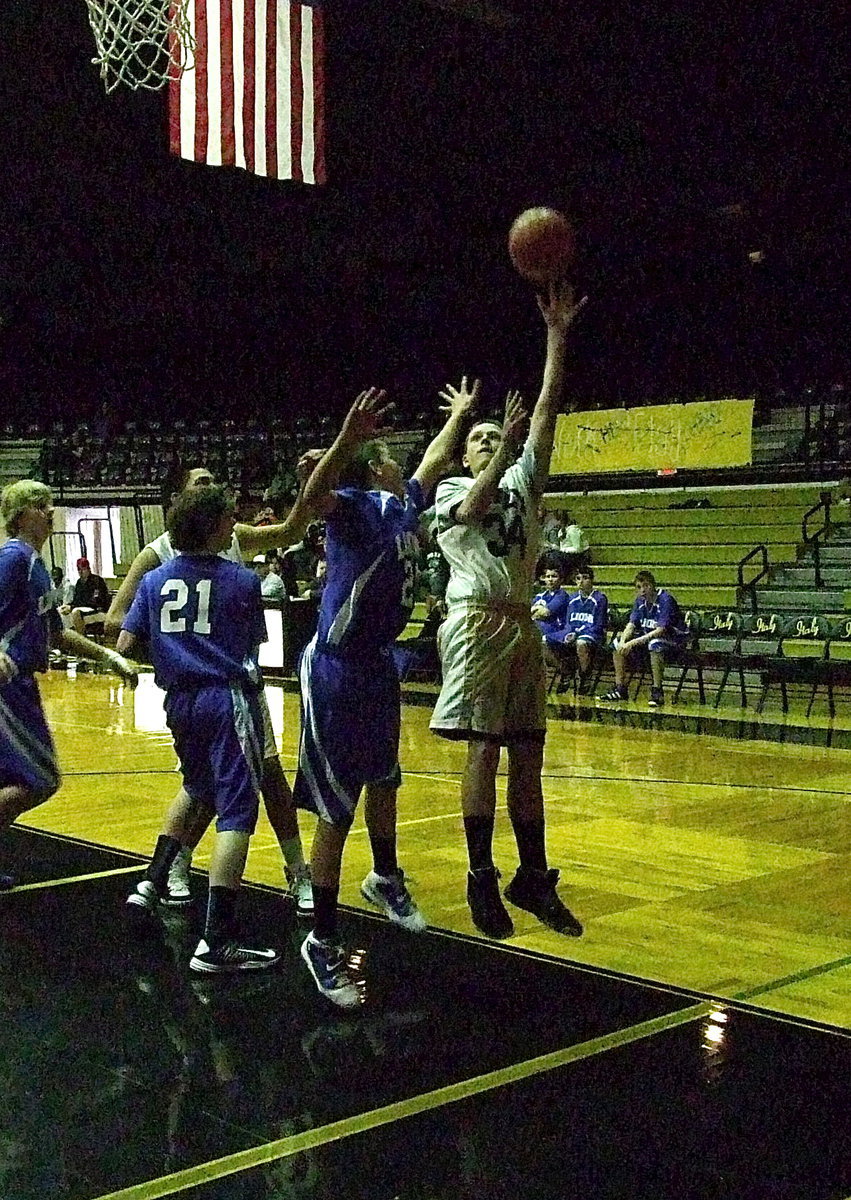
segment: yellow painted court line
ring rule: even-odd
[[[157,1200],[215,1180],[276,1161],[425,1112],[499,1088],[635,1042],[707,1016],[716,1006],[702,1003],[582,1043],[421,1094],[383,1107],[240,1152],[102,1196],[96,1200]]]
[[[11,896],[23,892],[50,888],[113,876],[128,874],[146,869],[148,862],[141,862],[132,866],[107,870],[78,876],[61,878],[21,885],[6,894]]]

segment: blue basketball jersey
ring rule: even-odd
[[[668,638],[675,641],[684,640],[689,633],[678,604],[672,595],[662,588],[657,593],[653,604],[649,604],[641,597],[637,597],[629,618],[630,623],[645,634],[656,628],[664,627]]]
[[[52,586],[46,567],[36,550],[24,540],[12,538],[0,546],[0,648],[12,658],[22,675],[30,675],[34,672],[47,670],[50,637],[62,630],[61,620],[55,609],[55,596],[51,596]]]
[[[569,600],[566,625],[568,634],[574,634],[578,637],[591,637],[600,644],[604,638],[607,620],[608,601],[606,595],[595,588],[587,597],[580,590],[571,595]]]
[[[407,624],[413,607],[419,547],[416,531],[426,503],[418,481],[411,480],[407,483],[404,501],[390,493],[345,487],[336,493],[337,503],[326,524],[327,582],[321,599],[316,646],[349,653],[368,652],[392,645]]]
[[[219,684],[233,684],[257,688],[262,684],[257,658],[258,646],[267,639],[259,578],[254,572],[218,556],[181,554],[145,575],[122,627],[147,641],[157,684],[166,690],[174,688],[195,688]]]
[[[555,634],[564,630],[568,605],[568,593],[560,588],[555,591],[545,591],[534,596],[532,602],[532,607],[541,604],[546,605],[548,612],[548,616],[537,620],[536,623],[542,634],[547,635]]]

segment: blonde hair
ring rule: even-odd
[[[38,505],[45,501],[52,502],[52,494],[50,488],[40,481],[26,479],[7,485],[0,494],[0,518],[9,536],[16,536],[21,516],[27,508]]]

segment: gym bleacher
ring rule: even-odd
[[[623,627],[634,600],[633,577],[638,569],[649,569],[679,603],[689,627],[689,642],[680,659],[666,671],[666,691],[679,713],[700,711],[702,720],[731,717],[753,729],[759,724],[777,722],[826,727],[851,718],[851,705],[843,716],[842,691],[851,686],[851,591],[848,586],[851,557],[851,526],[841,453],[844,412],[822,400],[815,406],[768,410],[754,430],[752,465],[744,469],[660,473],[664,480],[647,472],[558,480],[565,486],[546,495],[545,508],[566,513],[588,538],[596,585],[609,596],[611,634]],[[618,719],[629,719],[646,708],[648,680],[639,670],[630,680],[630,701]],[[550,672],[551,699],[562,707],[571,701],[588,714],[588,701],[569,688],[561,672]],[[611,652],[606,648],[597,674],[604,682],[611,669]],[[680,717],[669,709],[651,719],[675,723]]]
[[[739,562],[756,546],[765,545],[772,565],[796,561],[803,517],[824,490],[821,485],[791,483],[783,486],[759,485],[749,487],[669,489],[655,493],[624,491],[548,497],[548,504],[565,505],[590,540],[597,584],[615,605],[631,606],[635,594],[631,582],[637,568],[652,569],[662,585],[675,594],[682,607],[738,608],[738,571]]]

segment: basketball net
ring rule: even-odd
[[[190,0],[86,0],[90,22],[94,35],[97,53],[92,62],[98,66],[107,94],[122,84],[134,90],[140,89],[159,90],[168,80],[178,78],[182,72],[193,67],[195,44],[187,11]]]

